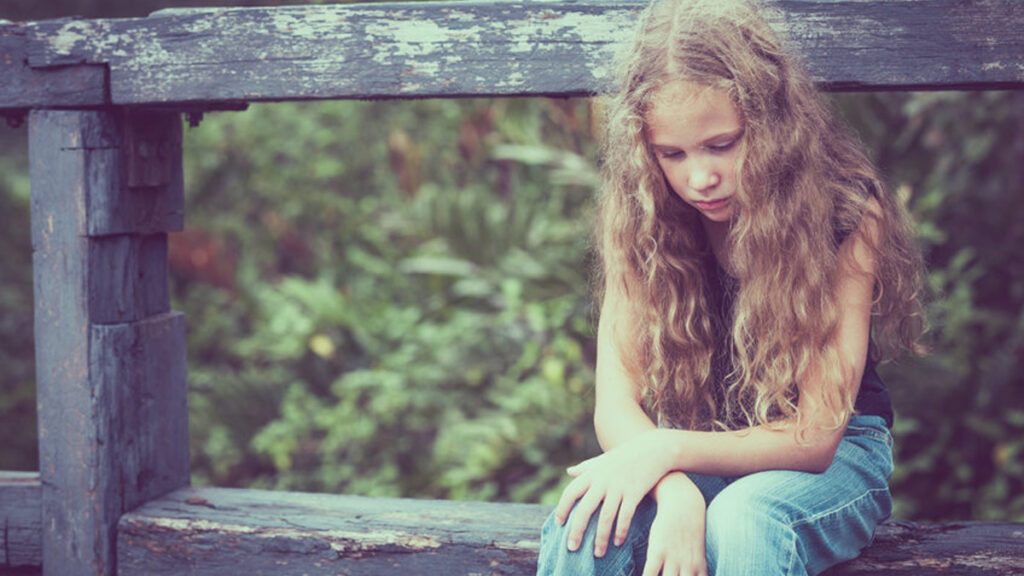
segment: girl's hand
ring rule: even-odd
[[[671,468],[670,445],[670,431],[658,429],[641,434],[605,453],[569,468],[568,473],[575,478],[565,489],[555,511],[555,518],[559,525],[563,524],[576,503],[568,538],[568,549],[576,551],[594,511],[601,505],[595,540],[594,555],[600,557],[605,553],[613,525],[615,526],[615,545],[619,546],[625,541],[636,507],[646,495]]]
[[[659,485],[657,511],[650,530],[646,562],[642,576],[707,576],[705,545],[705,525],[706,509],[703,497],[692,483],[676,483],[670,486]]]

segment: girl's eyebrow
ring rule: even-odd
[[[710,137],[704,140],[701,144],[707,144],[711,142],[725,140],[731,140],[739,138],[744,132],[744,127],[740,127],[732,132],[724,132]]]
[[[706,145],[713,142],[725,140],[732,140],[741,137],[744,131],[744,127],[742,127],[730,132],[723,132],[704,139],[699,145]],[[664,144],[655,142],[651,142],[652,148],[659,150],[679,150],[678,146],[671,144]]]

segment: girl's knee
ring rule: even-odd
[[[734,574],[765,573],[792,574],[792,563],[798,559],[797,539],[791,523],[772,503],[770,499],[761,498],[756,494],[725,491],[708,506],[706,521],[706,553],[711,573],[717,576],[728,576]]]
[[[646,499],[637,509],[626,540],[619,546],[613,545],[614,531],[610,536],[605,553],[600,559],[594,556],[597,520],[601,508],[595,511],[589,522],[579,546],[575,551],[568,550],[568,540],[574,509],[565,523],[561,526],[555,521],[553,512],[547,519],[542,530],[537,574],[578,574],[582,575],[597,574],[628,574],[635,561],[635,551],[640,545],[645,544],[650,523],[653,519],[653,504]]]

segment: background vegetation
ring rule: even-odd
[[[594,182],[596,103],[587,100],[485,99],[400,102],[338,102],[255,105],[245,112],[214,114],[186,133],[187,229],[172,236],[173,303],[189,320],[189,380],[193,478],[196,483],[382,495],[553,502],[564,479],[563,467],[597,451],[591,429],[593,342],[587,239]],[[913,211],[931,272],[932,356],[883,367],[897,409],[896,515],[907,519],[1024,519],[1024,255],[1024,197],[1020,190],[1024,160],[1024,92],[844,94],[834,100]],[[0,435],[0,469],[37,469],[32,353],[31,257],[25,128],[0,130]],[[157,2],[93,3],[75,0],[30,5],[3,1],[0,18],[143,15]]]

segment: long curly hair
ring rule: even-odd
[[[841,306],[837,294],[839,232],[853,233],[865,217],[876,220],[878,233],[869,246],[876,261],[872,323],[874,360],[891,358],[906,350],[921,351],[918,340],[924,326],[921,300],[923,267],[905,208],[885,186],[858,141],[838,122],[799,61],[765,21],[766,8],[741,1],[703,0],[656,0],[643,12],[634,37],[621,56],[614,91],[604,98],[603,178],[595,240],[599,252],[598,303],[614,290],[628,310],[629,325],[616,328],[616,345],[630,374],[641,382],[648,407],[665,424],[692,429],[733,429],[799,417],[797,382],[813,370],[822,391],[822,402],[837,429],[853,411],[835,341]],[[729,371],[723,382],[713,376],[712,361],[720,344],[711,307],[714,286],[708,272],[709,245],[698,212],[671,192],[649,142],[644,118],[658,89],[676,79],[725,90],[744,124],[731,223],[727,239],[731,271],[739,282],[725,349]],[[866,210],[868,197],[874,197],[881,210]]]

